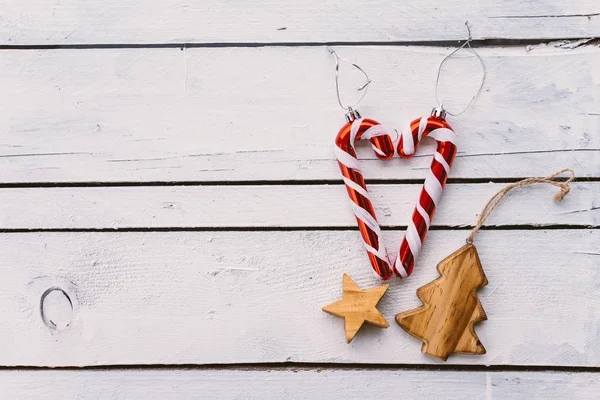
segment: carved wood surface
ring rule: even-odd
[[[344,323],[347,342],[350,343],[358,331],[365,322],[378,327],[387,328],[389,324],[377,309],[376,306],[389,287],[389,284],[383,285],[369,289],[363,290],[346,274],[343,275],[343,298],[336,302],[323,307],[323,311],[330,314],[344,319]]]
[[[485,286],[488,282],[481,265],[475,246],[470,244],[456,251],[439,263],[437,268],[442,277],[418,289],[417,294],[424,304],[422,307],[398,314],[395,319],[403,329],[424,341],[422,352],[445,361],[451,352],[470,354],[485,354],[486,350],[478,339],[473,327],[474,322],[488,319],[475,291],[478,287]]]

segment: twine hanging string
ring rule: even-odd
[[[547,183],[560,188],[560,192],[554,196],[555,201],[560,201],[569,193],[570,189],[569,183],[574,180],[574,170],[566,168],[545,178],[528,178],[508,185],[499,191],[490,199],[481,212],[476,225],[466,240],[467,244],[472,244],[474,237],[477,232],[483,225],[485,221],[507,193],[512,189],[538,183]],[[572,175],[565,181],[559,181],[553,179],[556,177],[564,173],[568,172]]]

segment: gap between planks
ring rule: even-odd
[[[77,367],[69,366],[46,367],[42,366],[0,366],[0,371],[41,371],[50,370],[73,371],[148,370],[214,370],[237,371],[272,371],[292,370],[293,372],[302,371],[345,370],[371,370],[438,371],[477,372],[558,372],[581,373],[600,373],[600,367],[533,365],[479,365],[457,364],[412,364],[406,363],[400,364],[396,363],[386,364],[338,363],[280,362],[282,363],[245,363],[223,364],[153,364],[109,365],[97,365]]]
[[[120,232],[124,233],[131,232],[299,232],[338,231],[342,232],[359,230],[356,226],[327,227],[306,227],[301,226],[297,227],[148,227],[126,228],[43,228],[21,229],[1,229],[0,234],[45,232],[54,233],[95,233],[112,232],[116,233]],[[514,225],[492,226],[483,226],[478,230],[493,231],[520,231],[543,230],[593,230],[600,229],[598,226],[559,224],[554,225]],[[429,227],[429,231],[462,231],[471,230],[474,226],[470,225],[464,226],[450,226],[439,225]],[[381,229],[386,231],[403,230],[407,228],[406,226],[381,226]]]
[[[0,183],[0,189],[7,188],[51,188],[106,187],[151,187],[174,186],[272,186],[276,185],[285,186],[305,186],[328,185],[336,185],[343,184],[342,180],[325,179],[319,180],[314,180],[245,180],[235,181],[108,181],[86,182],[82,181],[78,182],[46,182]],[[475,184],[498,183],[513,183],[530,177],[490,177],[488,178],[448,178],[446,184]],[[367,185],[423,184],[424,179],[364,179]],[[575,177],[574,182],[600,182],[600,177]],[[560,182],[566,180],[559,177]]]
[[[420,40],[416,41],[333,41],[311,42],[232,42],[222,43],[216,42],[194,43],[189,42],[167,43],[130,43],[60,44],[42,44],[16,45],[4,44],[0,45],[0,50],[68,50],[91,49],[105,49],[178,48],[182,50],[186,48],[249,48],[272,47],[311,47],[334,46],[354,47],[361,46],[402,46],[425,47],[455,47],[460,40]],[[471,41],[472,47],[484,48],[544,45],[555,42],[582,42],[580,46],[597,45],[598,37],[569,37],[551,40],[543,38],[523,39],[477,39]]]

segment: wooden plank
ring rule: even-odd
[[[4,271],[0,286],[0,308],[4,320],[11,323],[0,324],[0,363],[4,366],[68,366],[130,364],[182,364],[278,362],[391,363],[436,363],[420,352],[421,343],[394,325],[387,329],[364,327],[350,345],[346,344],[341,320],[322,312],[321,308],[340,297],[342,272],[346,272],[364,289],[381,283],[371,271],[357,231],[277,232],[12,233],[0,235],[0,269]],[[476,244],[490,284],[478,293],[489,318],[476,329],[488,352],[483,356],[452,356],[447,363],[491,365],[599,366],[600,301],[597,295],[599,230],[556,230],[512,231],[480,231]],[[437,277],[436,263],[463,244],[466,231],[431,231],[413,275],[405,281],[395,279],[378,307],[386,318],[420,305],[414,290]],[[61,288],[74,304],[70,324],[62,318],[63,331],[43,322],[40,311],[40,297],[50,288]],[[396,249],[400,232],[384,232],[390,249]]]
[[[128,49],[42,51],[4,51],[0,63],[0,105],[4,116],[0,121],[0,182],[145,181],[295,180],[312,179],[340,179],[332,148],[334,137],[344,122],[343,112],[336,103],[331,55],[322,48]],[[529,50],[522,47],[481,49],[488,73],[484,91],[467,113],[450,121],[459,136],[459,152],[450,176],[463,178],[544,176],[562,167],[573,167],[580,177],[600,177],[600,105],[598,96],[600,49],[592,46],[570,49],[540,46]],[[359,63],[374,79],[369,94],[359,109],[364,115],[403,131],[412,119],[429,113],[434,103],[434,84],[437,66],[448,50],[443,48],[365,47],[339,49],[339,54]],[[448,107],[455,109],[468,101],[477,84],[481,66],[470,56],[449,62],[440,95]],[[423,178],[431,161],[432,145],[430,141],[412,161],[396,158],[385,163],[376,160],[369,147],[360,148],[367,178]],[[342,90],[356,87],[357,76],[344,76]],[[452,88],[443,85],[452,82],[459,84]]]
[[[600,36],[600,8],[595,0],[576,0],[569,2],[557,0],[541,0],[534,2],[501,2],[494,4],[471,2],[464,0],[452,0],[441,3],[431,0],[394,2],[348,1],[337,0],[325,2],[314,0],[280,2],[272,0],[257,0],[241,2],[189,0],[162,2],[158,0],[130,0],[115,2],[72,0],[50,3],[40,0],[25,0],[2,8],[3,22],[0,26],[1,44],[7,45],[158,43],[189,43],[266,42],[273,43],[341,41],[408,41],[459,40],[465,37],[464,23],[467,19],[472,26],[473,37],[477,39],[503,38],[510,39],[547,39]]]
[[[71,399],[86,400],[110,398],[114,400],[137,399],[196,398],[210,392],[210,398],[227,399],[338,399],[355,400],[372,398],[385,399],[397,399],[399,393],[408,398],[429,399],[509,399],[587,400],[595,398],[600,388],[600,375],[592,373],[515,372],[386,370],[360,369],[327,369],[311,370],[294,368],[269,370],[143,370],[33,371],[0,371],[0,389],[9,399]]]
[[[343,185],[252,185],[246,186],[184,186],[116,187],[8,188],[0,190],[0,229],[41,229],[162,228],[261,227],[356,227],[355,220],[349,206],[349,200]],[[513,193],[487,221],[486,226],[527,225],[559,225],[600,226],[600,182],[581,182],[572,184],[572,192],[559,204],[551,198],[558,190],[547,185],[535,186],[519,193]],[[444,195],[432,222],[433,226],[473,226],[484,203],[506,184],[448,184],[444,190]],[[380,226],[407,226],[422,186],[415,184],[399,185],[369,185]]]

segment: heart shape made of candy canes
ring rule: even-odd
[[[336,156],[358,225],[370,262],[376,274],[387,281],[394,273],[401,278],[406,278],[412,273],[414,265],[428,230],[456,153],[455,134],[444,118],[444,114],[434,110],[433,116],[418,118],[410,124],[410,133],[403,133],[398,144],[398,154],[403,158],[409,158],[413,156],[422,138],[428,135],[437,141],[437,147],[418,200],[395,261],[391,263],[382,238],[382,233],[356,156],[355,143],[359,140],[369,140],[377,157],[382,160],[390,159],[394,153],[393,139],[379,123],[371,119],[359,118],[352,119],[344,125],[337,135],[334,148]]]

